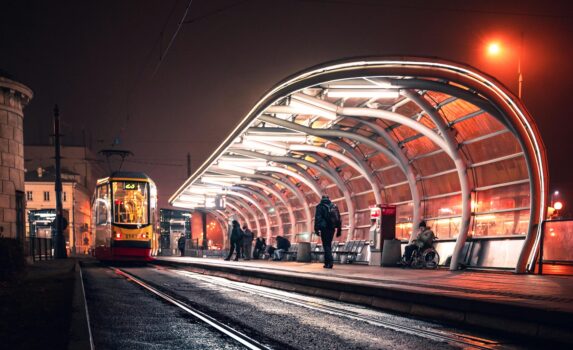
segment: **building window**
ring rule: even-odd
[[[31,191],[27,191],[26,193],[26,197],[27,201],[32,201],[33,199],[33,192]]]
[[[68,199],[67,198],[66,192],[62,192],[63,196],[63,200],[64,202]]]
[[[49,201],[50,199],[50,193],[48,191],[44,191],[44,201]]]

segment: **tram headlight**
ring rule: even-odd
[[[147,233],[142,233],[141,236],[142,240],[143,239],[149,238],[148,237]]]
[[[121,233],[119,232],[114,232],[114,235],[116,239],[120,239],[121,237]]]

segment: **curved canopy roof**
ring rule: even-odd
[[[520,264],[524,265],[537,238],[536,225],[544,218],[547,169],[543,145],[534,124],[517,100],[495,80],[465,66],[434,60],[395,60],[364,60],[326,65],[304,72],[280,84],[265,96],[207,161],[185,183],[170,199],[172,205],[187,208],[203,208],[216,212],[219,219],[235,214],[254,225],[260,233],[268,237],[285,234],[297,237],[312,230],[313,209],[322,194],[327,194],[339,207],[343,217],[345,239],[368,239],[370,207],[381,204],[397,206],[397,230],[399,238],[410,239],[415,226],[422,219],[428,221],[439,237],[455,239],[454,268],[467,236],[521,236],[526,238]],[[223,210],[215,211],[215,200],[226,198],[228,206]]]

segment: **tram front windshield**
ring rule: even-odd
[[[119,181],[117,182],[112,182],[113,202],[113,211],[114,223],[123,224],[136,224],[143,225],[148,224],[149,219],[148,210],[148,187],[147,183],[141,182],[135,182]]]

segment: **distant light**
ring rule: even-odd
[[[563,203],[558,201],[559,202],[555,202],[554,205],[555,210],[561,210],[563,207]]]
[[[555,195],[559,195],[559,191],[555,191],[554,194]]]
[[[487,53],[492,56],[496,56],[500,54],[501,52],[501,47],[499,43],[497,42],[493,42],[489,44],[487,48]]]

